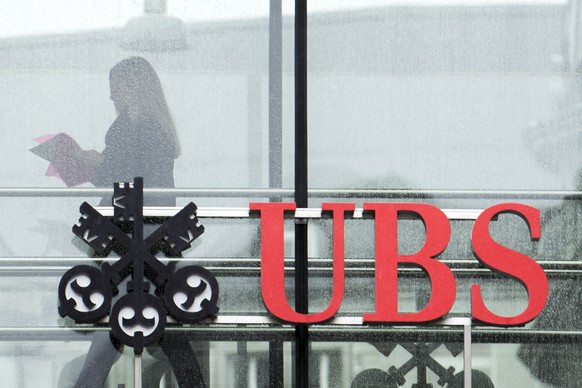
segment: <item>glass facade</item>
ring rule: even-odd
[[[460,387],[470,380],[473,387],[578,387],[580,378],[582,318],[577,302],[582,271],[581,244],[582,89],[579,72],[582,59],[582,2],[577,0],[430,0],[408,1],[147,0],[55,0],[6,2],[0,5],[0,87],[3,169],[0,182],[0,362],[3,384],[13,387],[174,387],[183,386],[230,387]],[[362,315],[375,312],[375,220],[366,216],[345,219],[345,295],[334,320],[307,327],[281,323],[267,312],[261,292],[261,218],[248,212],[249,202],[296,202],[298,208],[320,209],[324,202],[349,202],[360,210],[365,202],[422,202],[447,210],[452,238],[439,259],[453,270],[457,286],[456,300],[445,320],[417,325],[362,324]],[[116,263],[118,254],[101,257],[71,231],[84,201],[106,212],[110,210],[113,180],[129,180],[143,175],[147,217],[195,202],[205,231],[180,257],[163,258],[164,263],[202,266],[214,272],[220,286],[219,317],[196,324],[168,323],[164,342],[150,346],[138,359],[131,348],[110,340],[106,324],[78,324],[59,315],[57,293],[61,277],[71,266]],[[539,318],[522,327],[498,328],[471,321],[471,285],[480,284],[485,305],[498,315],[517,316],[528,304],[528,293],[520,281],[486,267],[474,257],[470,232],[477,214],[488,206],[510,201],[530,205],[541,210],[541,239],[532,242],[527,224],[514,214],[501,214],[488,228],[495,241],[538,261],[549,281],[549,299]],[[317,212],[284,221],[285,284],[289,303],[301,312],[325,311],[332,295],[332,219]],[[54,151],[52,164],[29,150],[62,132],[76,140],[92,173],[67,187],[65,170],[57,172],[64,150]],[[406,313],[422,310],[432,294],[428,276],[416,266],[399,269],[398,308]],[[398,220],[398,253],[413,254],[423,246],[427,233],[419,218]],[[125,59],[143,57],[154,70],[137,83],[122,69]],[[193,365],[197,364],[196,385],[185,384]]]

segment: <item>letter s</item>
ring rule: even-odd
[[[471,292],[472,314],[475,319],[490,324],[504,326],[513,326],[522,325],[532,320],[543,310],[548,298],[548,281],[545,273],[540,265],[533,259],[521,253],[508,248],[494,241],[489,232],[489,223],[497,215],[503,213],[512,213],[521,217],[528,225],[532,240],[540,239],[540,213],[538,209],[526,205],[511,203],[507,203],[492,206],[484,210],[474,223],[472,234],[472,244],[475,255],[480,262],[494,271],[506,274],[521,282],[526,289],[529,297],[528,304],[524,311],[518,315],[510,317],[505,317],[494,314],[485,306],[481,294],[480,285],[472,285]]]

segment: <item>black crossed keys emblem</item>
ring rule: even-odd
[[[81,218],[72,229],[74,233],[94,249],[97,254],[105,254],[113,250],[121,256],[114,264],[103,263],[100,268],[88,265],[75,266],[64,274],[59,285],[59,313],[62,317],[69,316],[78,323],[96,323],[108,315],[113,335],[124,344],[134,347],[134,353],[141,353],[144,347],[152,344],[162,336],[166,325],[168,314],[181,323],[194,323],[217,314],[218,284],[213,274],[201,266],[186,266],[176,270],[174,263],[165,265],[154,256],[160,251],[169,256],[178,257],[204,230],[196,215],[197,207],[192,202],[144,239],[143,194],[143,178],[135,178],[133,183],[114,183],[113,221],[102,215],[86,202],[80,206]],[[127,279],[127,293],[116,300],[112,307],[112,299],[118,292],[118,285]],[[155,291],[151,286],[152,282],[155,286]]]

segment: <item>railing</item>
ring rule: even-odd
[[[310,198],[401,198],[405,199],[424,198],[449,199],[512,199],[519,200],[536,199],[543,200],[582,199],[582,191],[560,190],[450,190],[364,189],[312,189],[308,191]],[[187,188],[161,189],[145,188],[143,194],[166,194],[171,197],[216,198],[294,198],[294,189],[241,188],[219,188],[209,189]],[[112,193],[112,189],[98,188],[34,188],[0,188],[0,197],[101,197]]]
[[[466,316],[451,316],[423,327],[409,326],[404,327],[365,325],[361,317],[340,315],[324,324],[310,327],[310,340],[318,342],[380,342],[394,340],[400,342],[418,342],[463,343],[465,371],[471,371],[471,343],[515,343],[548,344],[562,343],[575,344],[582,343],[582,332],[566,330],[533,330],[522,328],[499,329],[483,326]],[[265,313],[256,315],[220,315],[215,319],[184,327],[170,326],[168,330],[184,331],[197,340],[222,341],[295,341],[294,326],[281,323]],[[309,190],[310,198],[357,198],[392,199],[396,198],[415,199],[484,199],[547,200],[582,199],[582,191],[494,191],[472,190]],[[0,276],[59,276],[74,263],[95,260],[86,257],[52,258],[4,257],[0,259]],[[109,329],[105,326],[90,326],[78,325],[73,327],[0,327],[0,341],[83,341],[87,339],[77,333]],[[293,198],[294,192],[289,189],[145,189],[145,194],[165,194],[172,197],[245,198]],[[202,263],[218,276],[260,276],[260,259],[231,257],[203,258],[189,258],[173,259],[190,264]],[[111,189],[62,189],[0,188],[0,197],[100,197],[111,194]],[[197,218],[238,219],[257,217],[247,207],[198,207]],[[551,260],[539,263],[550,277],[577,277],[582,275],[582,261]],[[480,266],[475,260],[443,260],[456,276],[467,277],[479,276],[498,277],[502,276]],[[349,259],[345,260],[346,276],[362,276],[371,279],[374,275],[374,259]],[[309,276],[329,276],[332,271],[330,258],[309,258]],[[459,221],[475,220],[482,211],[478,209],[443,209],[449,219]],[[144,207],[144,216],[165,218],[175,215],[181,208]],[[299,219],[327,218],[328,214],[316,208],[296,209],[292,217]],[[399,269],[404,277],[421,275],[421,270],[413,268]],[[363,209],[357,208],[349,218],[368,218]],[[112,207],[99,207],[99,211],[105,216],[112,216]],[[293,259],[285,259],[286,271],[291,274],[293,270]],[[106,257],[103,261],[115,261]]]

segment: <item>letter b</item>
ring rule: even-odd
[[[439,255],[446,247],[450,238],[450,226],[447,216],[439,209],[429,204],[401,203],[364,203],[364,210],[374,211],[375,215],[376,293],[376,313],[364,314],[364,322],[403,322],[410,323],[431,321],[440,318],[451,310],[456,294],[456,285],[453,273],[445,264],[433,258]],[[429,302],[422,311],[411,313],[398,313],[398,263],[409,263],[420,267],[428,274],[431,284],[432,292]],[[397,219],[399,213],[411,213],[417,216],[423,221],[426,231],[426,240],[423,246],[417,253],[409,255],[399,255],[398,250],[398,242]]]

